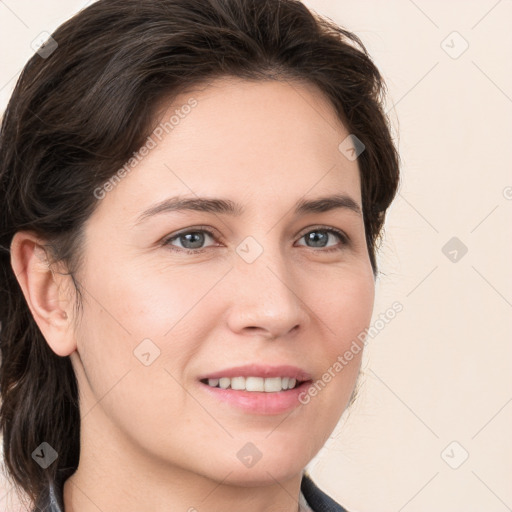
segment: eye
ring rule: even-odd
[[[184,231],[164,240],[163,244],[170,247],[172,250],[181,251],[191,254],[195,254],[203,252],[205,248],[201,247],[205,239],[205,234],[214,239],[214,234],[209,230],[199,227],[197,228],[191,229]],[[181,247],[177,247],[171,244],[176,240],[185,245]]]
[[[203,247],[205,240],[205,235],[215,240],[215,236],[213,232],[203,227],[197,227],[174,235],[164,240],[162,244],[169,247],[172,250],[189,254],[196,254],[204,252],[209,247]],[[329,239],[329,235],[337,237],[342,243],[325,249],[321,252],[341,251],[349,242],[348,237],[341,231],[334,228],[326,227],[318,227],[305,233],[300,238],[306,238],[307,242],[319,245],[307,246],[309,248],[324,248]],[[177,246],[172,243],[176,241],[180,242],[181,246]]]
[[[309,248],[313,248],[318,247],[323,248],[328,241],[330,235],[334,235],[341,241],[341,245],[342,246],[338,245],[325,249],[321,252],[330,252],[334,251],[341,250],[348,244],[348,237],[341,231],[334,228],[324,227],[317,227],[301,236],[301,239],[305,238],[307,242],[310,242],[314,244],[321,244],[319,245],[308,246]]]

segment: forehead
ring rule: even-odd
[[[348,135],[347,128],[336,114],[330,100],[313,84],[287,81],[250,81],[234,78],[221,78],[207,85],[178,96],[162,115],[163,124],[194,98],[198,105],[179,120],[179,124],[172,129],[173,146],[177,149],[181,145],[188,151],[190,157],[215,151],[209,158],[228,155],[245,160],[258,156],[262,167],[274,160],[282,161],[285,157],[292,163],[305,156],[312,157],[316,154],[326,152],[327,158],[334,153],[337,157],[340,139]],[[186,158],[183,150],[180,156]]]
[[[288,195],[294,203],[301,195],[313,196],[328,193],[347,192],[357,201],[361,200],[358,162],[349,160],[339,149],[340,143],[349,136],[349,132],[337,115],[329,101],[316,86],[297,82],[277,81],[249,81],[232,78],[222,78],[179,95],[170,104],[160,108],[160,119],[151,137],[152,147],[106,197],[100,206],[105,207],[113,202],[121,204],[126,215],[134,216],[151,203],[176,194],[217,196],[237,198],[257,197],[261,208],[265,201],[286,203]]]

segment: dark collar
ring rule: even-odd
[[[306,470],[301,481],[301,490],[307,502],[314,512],[348,512],[344,508],[317,487]],[[63,487],[65,480],[73,474],[75,470],[73,467],[68,469],[59,469],[57,479],[54,483],[49,484],[47,493],[41,496],[32,512],[64,512],[63,499]]]
[[[317,487],[306,470],[303,475],[301,483],[301,490],[307,502],[314,512],[347,512],[347,510],[340,505]]]

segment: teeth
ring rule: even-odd
[[[263,378],[259,377],[240,377],[228,378],[224,377],[219,379],[208,379],[208,385],[212,387],[219,387],[223,389],[243,390],[261,392],[278,392],[280,391],[294,388],[296,384],[296,379],[292,378],[284,377]]]
[[[219,381],[219,387],[225,389],[229,387],[231,382],[229,378],[220,378]],[[210,385],[210,378],[208,382]]]
[[[243,377],[233,377],[235,378],[231,378],[231,389],[236,390],[244,390],[245,388],[245,378]]]

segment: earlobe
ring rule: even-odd
[[[76,345],[70,321],[71,313],[69,301],[63,295],[62,290],[66,287],[68,276],[53,272],[44,247],[44,241],[32,232],[20,231],[15,234],[11,243],[11,265],[22,290],[29,308],[39,328],[51,349],[59,356],[66,356],[76,350]]]

